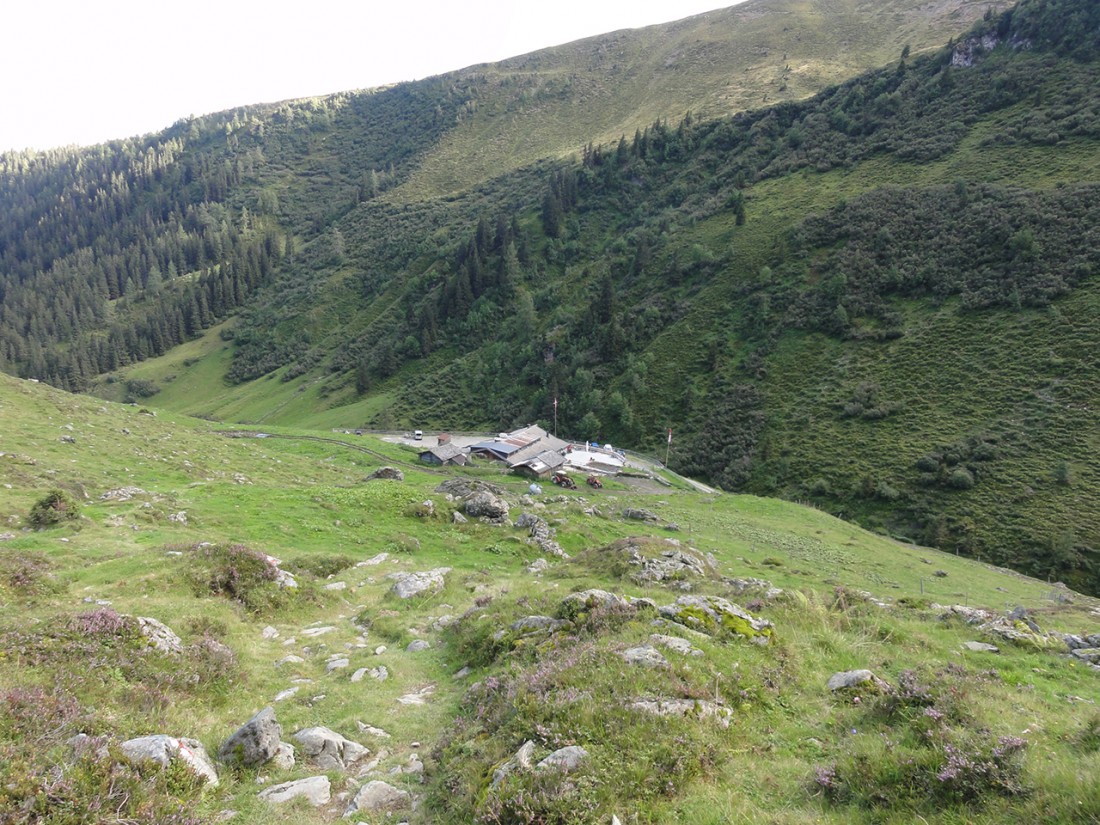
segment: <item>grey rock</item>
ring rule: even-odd
[[[286,803],[298,798],[305,798],[310,805],[317,807],[327,804],[331,798],[331,788],[328,776],[320,775],[292,781],[273,786],[264,790],[259,793],[259,798],[271,803]]]
[[[276,719],[274,709],[269,706],[257,713],[222,744],[218,752],[218,758],[224,762],[252,766],[261,765],[276,755],[281,739],[282,729]]]
[[[391,735],[383,729],[368,725],[361,722],[357,722],[357,726],[361,732],[377,738],[387,739],[391,738]]]
[[[640,699],[631,703],[629,707],[634,710],[659,716],[679,716],[697,719],[714,719],[722,728],[728,728],[732,717],[731,709],[706,700],[675,698],[660,698],[658,699]]]
[[[440,591],[446,583],[444,577],[452,568],[442,567],[427,571],[411,573],[393,573],[387,577],[395,582],[392,589],[393,593],[402,599],[407,599],[427,591]]]
[[[827,683],[827,688],[833,692],[852,689],[869,690],[876,692],[890,692],[890,686],[871,671],[866,669],[860,669],[846,672],[838,672],[832,675]]]
[[[567,621],[544,616],[527,616],[514,622],[509,626],[510,630],[525,633],[551,632],[567,625]]]
[[[302,755],[323,770],[343,770],[369,753],[367,748],[323,726],[317,726],[298,731],[292,736],[299,744]]]
[[[973,652],[979,652],[1000,653],[999,648],[991,644],[975,641],[967,641],[962,646]]]
[[[693,647],[689,641],[680,637],[661,634],[651,634],[649,638],[654,643],[673,651],[684,655],[699,656],[703,655],[702,651]]]
[[[295,757],[295,749],[290,743],[284,742],[280,742],[278,749],[272,759],[270,764],[277,769],[286,771],[294,768],[296,762]]]
[[[496,485],[482,481],[458,477],[450,479],[441,483],[434,491],[440,493],[449,494],[457,498],[465,498],[477,492],[484,491],[489,492],[497,496],[503,495],[503,489]]]
[[[270,640],[277,638],[280,635],[278,630],[274,627],[269,625],[264,628],[261,634],[263,639]]]
[[[327,662],[325,669],[325,673],[330,673],[335,670],[348,668],[350,665],[350,661],[346,658],[337,658]]]
[[[356,683],[360,682],[366,676],[368,672],[368,668],[363,667],[356,670],[352,675],[350,679],[351,682]]]
[[[468,523],[468,519],[461,513],[457,511],[452,512],[452,523],[457,524],[463,524]]]
[[[281,691],[275,695],[273,702],[278,703],[291,698],[299,692],[299,687],[295,686]]]
[[[160,652],[171,655],[177,655],[183,651],[182,640],[166,625],[156,619],[148,617],[136,617],[140,631],[146,639],[148,644]]]
[[[658,607],[661,616],[688,627],[707,632],[713,632],[725,629],[746,637],[767,642],[772,633],[773,626],[770,621],[753,616],[743,608],[720,597],[685,595],[679,597],[674,604]]]
[[[409,793],[380,780],[373,780],[362,786],[353,798],[345,812],[343,817],[349,817],[360,811],[397,811],[411,807],[412,798]]]
[[[536,770],[558,770],[564,772],[569,772],[577,768],[588,755],[587,751],[582,746],[569,746],[556,750],[537,764]]]
[[[1078,659],[1094,664],[1100,664],[1100,648],[1080,648],[1072,651],[1072,655]]]
[[[368,670],[368,675],[373,679],[380,681],[386,681],[389,677],[388,669],[384,666],[378,666]]]
[[[404,481],[404,475],[402,471],[393,467],[383,467],[376,470],[366,477],[366,481],[379,479],[384,480]]]
[[[538,574],[546,571],[550,566],[549,562],[543,558],[539,558],[526,568],[527,572],[535,574]]]
[[[532,769],[532,760],[535,749],[535,744],[532,740],[528,740],[518,749],[516,753],[497,768],[494,772],[492,782],[492,787],[497,787],[508,775],[517,771],[528,771]]]
[[[562,608],[568,616],[597,607],[605,608],[629,607],[627,600],[622,597],[600,589],[591,589],[571,594],[562,601]]]
[[[641,508],[625,508],[622,513],[623,518],[630,520],[636,520],[650,522],[656,522],[660,521],[660,517],[651,511]]]
[[[323,586],[323,590],[328,591],[339,591],[347,589],[347,583],[342,581],[338,581],[327,584]]]
[[[430,642],[418,639],[411,642],[409,644],[406,648],[406,652],[418,652],[432,648]]]
[[[315,638],[320,636],[337,630],[336,626],[321,626],[302,629],[301,635],[308,638]]]
[[[206,784],[215,787],[219,784],[217,773],[203,746],[199,741],[188,738],[178,738],[166,735],[150,735],[127,740],[120,744],[120,751],[132,762],[153,761],[165,768],[173,761],[180,761],[192,773]]]
[[[281,666],[291,664],[300,664],[305,662],[304,658],[295,654],[289,654],[276,661],[276,666]]]
[[[649,645],[645,645],[628,649],[622,652],[621,656],[627,664],[644,666],[645,667],[664,667],[668,665],[667,661],[661,653],[655,648]]]
[[[464,510],[467,516],[475,518],[482,517],[492,520],[507,518],[509,506],[505,499],[485,489],[472,494],[464,500]]]

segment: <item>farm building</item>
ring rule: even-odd
[[[557,438],[538,426],[533,425],[510,433],[503,433],[495,438],[476,443],[470,447],[470,455],[506,462],[511,468],[529,460],[544,452],[563,452],[568,443]]]
[[[509,465],[514,472],[533,478],[546,478],[553,472],[561,468],[565,462],[565,455],[557,450],[545,450],[532,457],[518,461],[510,461]]]
[[[423,451],[419,455],[419,460],[424,463],[436,465],[465,465],[468,459],[467,454],[460,448],[448,442]]]

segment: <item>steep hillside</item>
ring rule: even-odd
[[[1100,815],[1096,703],[1100,698],[1097,602],[1068,590],[937,551],[889,541],[810,508],[748,496],[704,496],[674,485],[650,496],[610,479],[603,490],[531,495],[524,482],[484,465],[457,476],[416,466],[415,452],[367,437],[334,438],[292,429],[221,434],[204,422],[70,394],[0,375],[4,441],[0,472],[0,816],[5,823],[52,825],[120,820],[142,824],[371,822],[456,823],[719,822],[737,821],[861,823],[903,821],[998,823],[1036,818],[1085,823]],[[267,706],[281,727],[233,744],[230,735]],[[403,479],[367,479],[383,464],[403,471]],[[167,768],[136,755],[158,753]]]
[[[814,99],[720,120],[654,124],[631,140],[587,150],[578,164],[544,165],[506,175],[465,196],[402,206],[366,203],[307,248],[269,297],[252,303],[234,328],[229,376],[240,388],[196,390],[187,352],[133,373],[164,388],[164,400],[192,413],[220,418],[319,425],[503,427],[552,416],[554,397],[564,432],[663,452],[668,427],[674,430],[672,466],[733,488],[806,500],[879,529],[1097,590],[1100,503],[1095,472],[1098,327],[1096,323],[1100,106],[1094,6],[1026,3],[1015,14],[991,19],[957,46],[834,87]],[[229,349],[210,338],[201,348],[227,364]]]

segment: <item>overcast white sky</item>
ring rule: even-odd
[[[190,114],[200,115],[240,105],[309,96],[421,78],[482,62],[489,62],[600,33],[668,21],[735,4],[741,0],[514,0],[434,0],[379,3],[375,0],[183,0],[6,0],[0,20],[0,149],[95,143],[159,130]]]

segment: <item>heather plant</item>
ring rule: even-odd
[[[53,575],[54,566],[43,554],[24,551],[0,551],[0,587],[6,587],[12,594],[24,597],[38,596],[56,592],[60,589],[60,585]]]
[[[287,606],[300,594],[298,587],[287,587],[279,582],[279,569],[267,554],[240,544],[203,544],[194,545],[186,556],[188,563],[187,577],[196,596],[209,595],[222,596],[239,605],[250,613],[270,613]]]

